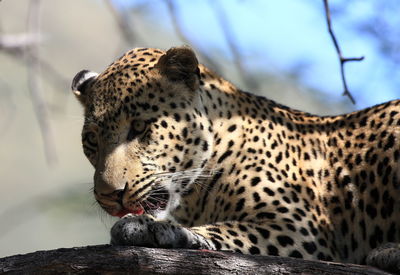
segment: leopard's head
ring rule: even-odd
[[[198,61],[193,51],[187,47],[172,48],[166,52],[156,49],[140,48],[131,50],[109,66],[103,73],[99,74],[85,70],[78,73],[73,80],[72,89],[77,98],[83,106],[85,119],[82,134],[83,151],[95,169],[94,178],[94,193],[97,201],[110,215],[119,216],[129,213],[141,214],[166,208],[171,203],[168,199],[172,194],[184,192],[200,173],[211,154],[212,146],[212,126],[206,115],[199,90],[200,76]]]

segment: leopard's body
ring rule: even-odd
[[[104,209],[112,215],[137,214],[124,216],[112,229],[112,243],[151,246],[201,248],[236,251],[249,254],[275,255],[356,263],[364,263],[369,251],[386,242],[400,242],[400,101],[394,101],[342,116],[320,117],[290,109],[265,98],[243,92],[198,63],[192,51],[186,48],[173,48],[166,53],[160,50],[141,48],[128,52],[99,75],[82,72],[74,78],[73,89],[85,109],[85,124],[82,135],[85,153],[96,169],[94,178],[96,199]],[[168,192],[169,198],[167,204],[156,202],[166,198],[162,192]]]

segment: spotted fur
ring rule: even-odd
[[[230,250],[248,254],[274,255],[357,263],[364,263],[369,251],[387,242],[400,242],[400,163],[400,101],[393,101],[356,112],[339,116],[321,117],[294,110],[262,97],[244,92],[198,63],[195,54],[188,48],[171,48],[166,52],[155,49],[142,48],[131,50],[112,64],[100,75],[83,72],[74,79],[73,88],[85,111],[85,121],[82,134],[84,152],[95,168],[94,181],[94,192],[97,202],[111,215],[122,216],[133,213],[118,221],[112,230],[112,243],[161,247],[179,247]]]

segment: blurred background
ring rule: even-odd
[[[396,0],[335,0],[330,5],[333,27],[345,58],[365,56],[362,62],[346,63],[346,75],[349,88],[356,101],[355,106],[343,94],[338,58],[327,30],[323,1],[295,0],[268,1],[258,0],[103,0],[0,0],[0,231],[0,257],[46,249],[108,243],[108,231],[114,220],[103,213],[95,203],[91,191],[93,169],[82,153],[80,135],[83,120],[81,108],[70,91],[70,83],[75,74],[83,68],[100,72],[129,48],[146,46],[164,49],[184,44],[191,45],[198,54],[200,61],[243,89],[265,96],[295,108],[322,115],[338,114],[355,110],[400,97],[400,3]]]

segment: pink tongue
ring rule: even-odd
[[[123,209],[114,216],[118,216],[120,218],[128,214],[141,215],[144,213],[144,209],[141,207],[139,208],[138,208],[134,210]]]
[[[142,208],[138,208],[137,210],[133,211],[133,214],[138,215],[142,215],[144,213],[144,209]]]

